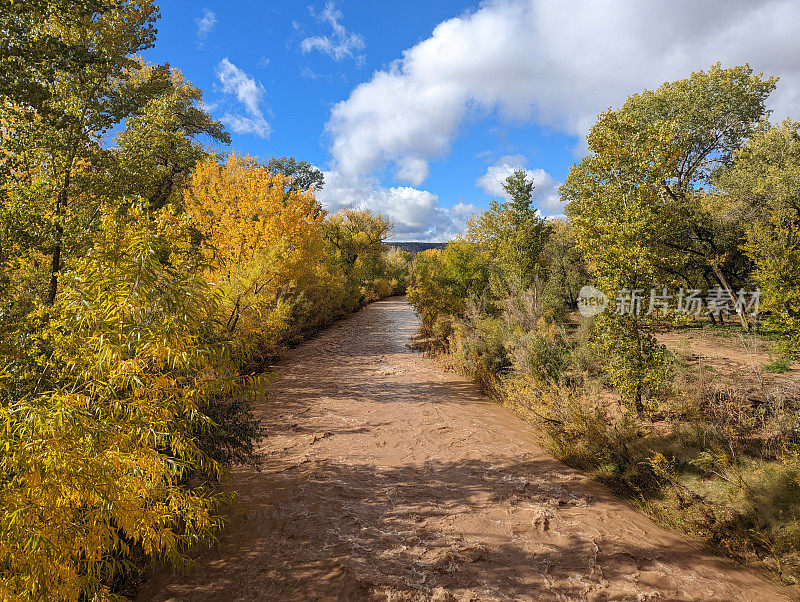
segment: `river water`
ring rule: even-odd
[[[394,298],[373,304],[290,352],[277,368],[277,378],[257,411],[269,431],[261,446],[266,458],[260,470],[236,469],[227,485],[240,493],[218,547],[199,554],[197,566],[187,573],[160,572],[141,591],[140,600],[569,600],[780,600],[778,590],[726,561],[706,553],[695,543],[662,529],[615,498],[607,490],[552,458],[540,445],[533,427],[482,396],[473,384],[407,347],[419,323],[404,298]]]

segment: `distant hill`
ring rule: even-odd
[[[448,243],[440,242],[387,242],[387,246],[397,248],[397,249],[409,252],[413,256],[422,251],[430,249],[444,249]]]

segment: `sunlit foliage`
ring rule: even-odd
[[[202,238],[201,251],[210,267],[206,274],[221,295],[221,319],[231,334],[239,328],[245,338],[258,332],[272,338],[272,342],[263,339],[257,343],[265,351],[265,345],[274,344],[275,333],[265,333],[264,325],[275,319],[272,329],[281,330],[281,299],[292,292],[292,285],[320,261],[322,216],[311,191],[285,190],[288,177],[271,173],[254,159],[234,154],[223,164],[212,158],[198,165],[186,190],[185,201],[187,211]]]
[[[237,385],[225,378],[224,349],[206,335],[213,300],[195,259],[188,251],[190,236],[188,221],[167,209],[151,216],[135,205],[123,211],[103,207],[92,251],[63,275],[63,289],[53,306],[34,310],[3,342],[4,372],[0,381],[3,450],[0,456],[0,503],[4,535],[0,540],[0,576],[7,596],[70,600],[109,594],[108,583],[128,568],[132,549],[179,564],[188,545],[211,540],[220,520],[214,511],[222,499],[201,487],[187,487],[184,481],[191,469],[216,478],[221,468],[200,451],[192,434],[214,427],[198,409],[200,403]]]
[[[744,238],[743,249],[754,264],[752,276],[754,283],[760,287],[763,295],[763,309],[766,313],[765,326],[780,337],[780,347],[792,355],[800,354],[800,123],[787,121],[758,134],[743,148],[737,152],[731,165],[720,172],[716,181],[730,200],[728,212],[740,221]]]
[[[4,4],[0,19],[4,38],[0,50],[0,318],[0,599],[73,600],[118,599],[145,563],[159,561],[182,567],[192,546],[212,542],[221,525],[220,506],[231,498],[220,493],[218,482],[232,464],[258,461],[256,444],[262,433],[249,404],[256,397],[265,398],[266,366],[284,344],[377,298],[405,290],[407,258],[384,253],[389,222],[364,211],[326,217],[312,191],[322,185],[321,172],[290,157],[266,164],[234,154],[226,159],[204,143],[230,143],[225,129],[202,108],[202,93],[173,68],[145,63],[134,54],[153,45],[157,7],[146,0],[33,1]]]

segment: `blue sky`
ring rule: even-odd
[[[157,44],[144,55],[153,62],[168,62],[204,91],[208,110],[226,123],[234,141],[230,149],[262,157],[291,155],[315,164],[326,172],[326,187],[318,196],[327,208],[370,207],[395,221],[395,240],[446,240],[463,229],[466,218],[503,194],[499,183],[515,167],[525,167],[537,183],[535,201],[545,215],[561,214],[556,188],[584,150],[584,137],[598,111],[621,104],[628,94],[677,78],[721,60],[725,64],[751,63],[756,69],[782,76],[781,87],[771,102],[777,118],[790,115],[800,106],[800,4],[794,0],[675,2],[608,0],[575,0],[410,1],[396,3],[355,0],[328,2],[185,1],[162,0]]]

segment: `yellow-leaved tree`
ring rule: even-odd
[[[201,408],[218,396],[233,394],[240,380],[227,363],[224,345],[209,332],[214,302],[191,247],[190,222],[170,207],[151,213],[137,203],[126,206],[101,208],[92,250],[63,273],[62,289],[54,305],[33,310],[8,336],[18,344],[4,351],[5,366],[0,371],[0,524],[0,599],[63,600],[102,600],[114,597],[111,584],[133,569],[132,557],[161,558],[180,566],[185,549],[198,542],[212,540],[220,522],[215,509],[226,498],[199,484],[217,477],[222,467],[200,448],[198,435],[216,428]]]
[[[271,172],[252,157],[233,154],[223,163],[212,157],[196,167],[185,193],[186,209],[203,240],[202,249],[210,266],[207,278],[221,293],[220,319],[229,333],[237,332],[237,337],[246,343],[250,352],[256,347],[262,355],[273,351],[288,327],[293,306],[291,296],[298,280],[308,274],[320,262],[322,214],[311,190],[299,191],[291,187],[289,178]]]

